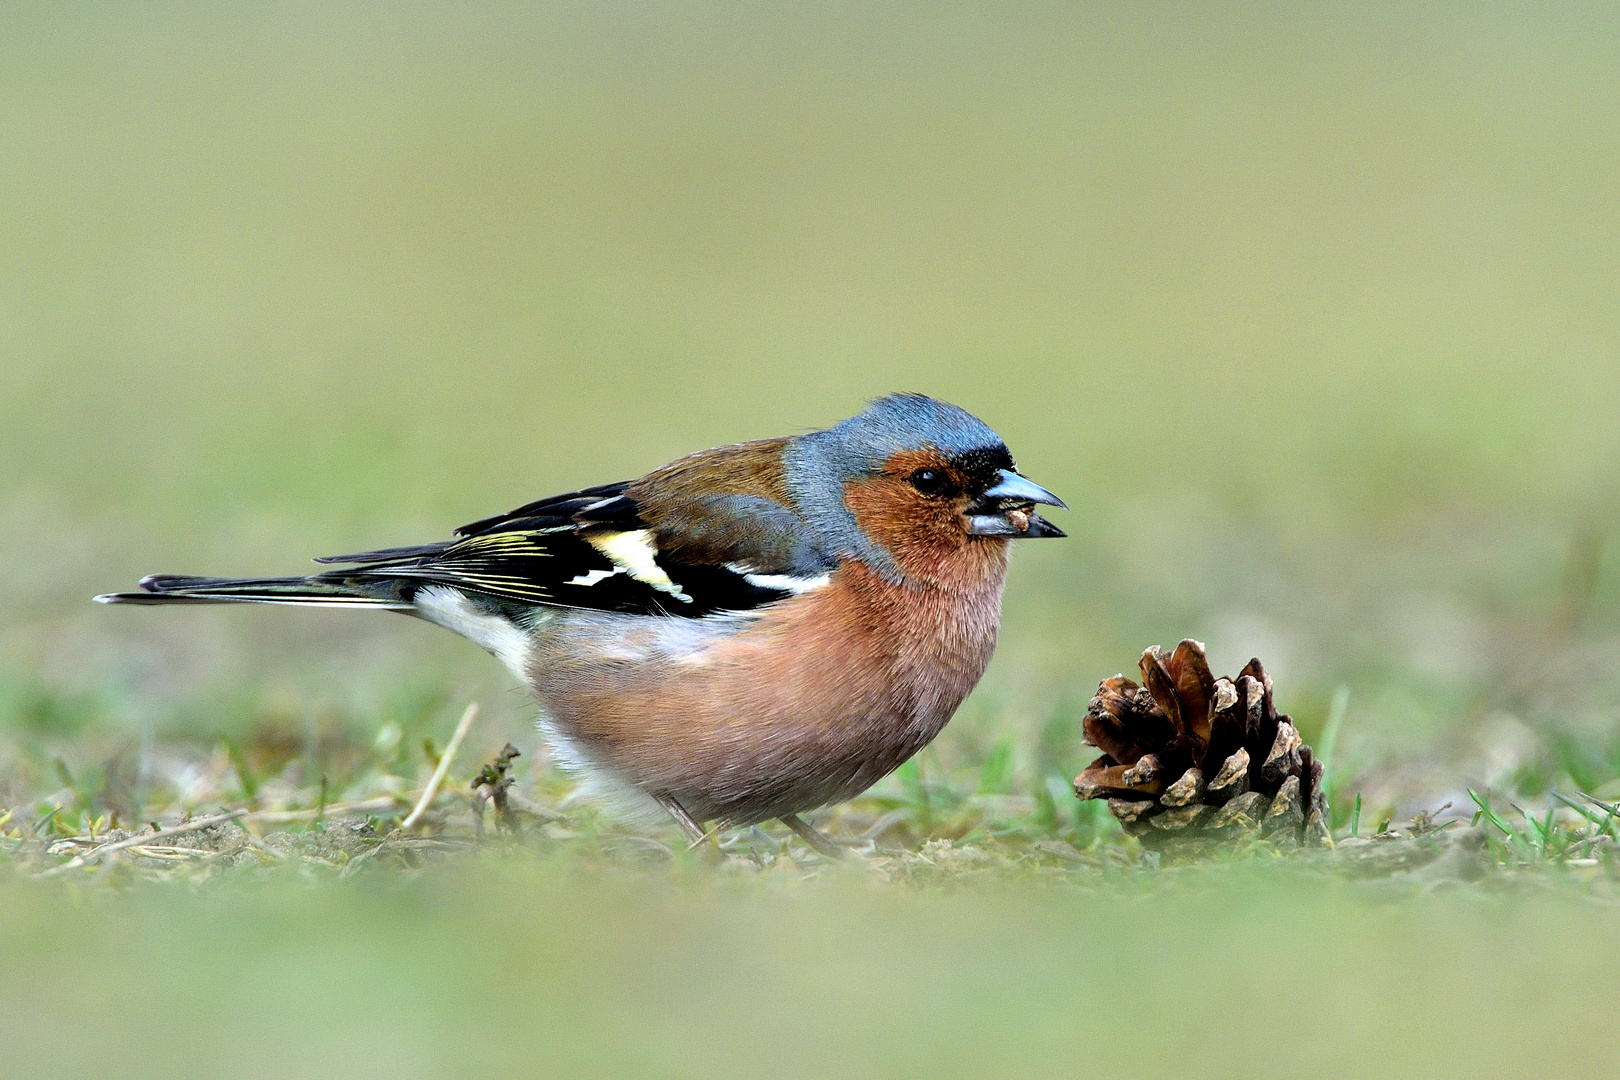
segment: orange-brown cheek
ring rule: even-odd
[[[956,500],[933,500],[921,498],[905,481],[888,476],[846,484],[845,502],[866,535],[889,552],[903,573],[922,580],[937,580],[941,565],[970,542]]]

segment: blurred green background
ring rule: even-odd
[[[1609,537],[1620,522],[1620,80],[1620,17],[1605,6],[1212,5],[1149,11],[1130,5],[617,5],[611,8],[307,4],[252,10],[208,5],[11,7],[0,43],[0,624],[0,669],[15,701],[92,694],[115,725],[172,723],[178,711],[274,696],[292,710],[367,706],[406,677],[480,694],[520,730],[527,707],[472,647],[401,619],[307,612],[104,610],[85,601],[151,572],[293,573],[312,555],[440,538],[458,523],[558,490],[628,477],[696,447],[825,426],[891,389],[923,390],[970,407],[1006,437],[1025,470],[1070,501],[1069,541],[1019,550],[1000,657],[969,714],[1029,734],[1152,644],[1199,636],[1222,671],[1260,654],[1310,733],[1336,685],[1353,689],[1345,743],[1375,762],[1452,755],[1489,781],[1492,745],[1526,746],[1553,724],[1612,732],[1619,677],[1620,571]]]
[[[1224,673],[1259,654],[1310,738],[1338,687],[1349,688],[1339,781],[1385,813],[1438,805],[1472,783],[1536,794],[1569,783],[1613,795],[1620,762],[1620,357],[1620,13],[1608,5],[975,4],[225,5],[12,4],[0,19],[0,805],[38,794],[53,756],[80,772],[159,744],[210,749],[221,733],[415,716],[442,739],[464,699],[485,704],[475,750],[533,738],[527,701],[476,648],[408,619],[327,611],[99,609],[88,600],[150,572],[293,573],[312,555],[442,538],[455,525],[551,492],[629,477],[694,448],[829,425],[888,390],[922,390],[970,408],[1005,436],[1025,472],[1067,498],[1069,540],[1019,548],[993,670],[933,753],[965,767],[1010,744],[1017,790],[1035,790],[1085,759],[1077,723],[1097,679],[1132,666],[1143,646],[1198,636]]]

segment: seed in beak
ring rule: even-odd
[[[1006,511],[1005,515],[1019,533],[1027,532],[1030,526],[1030,519],[1031,509],[1021,508]]]

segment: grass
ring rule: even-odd
[[[497,756],[445,758],[429,733],[445,714],[442,701],[431,701],[372,730],[338,729],[298,743],[271,726],[244,743],[222,734],[209,753],[183,741],[142,746],[136,763],[117,757],[75,770],[45,742],[17,748],[8,777],[13,789],[33,778],[34,791],[8,809],[0,840],[21,877],[50,871],[70,857],[157,821],[168,828],[227,805],[250,815],[245,821],[305,821],[286,835],[295,846],[356,805],[366,805],[364,853],[371,858],[442,769],[424,820],[429,832],[449,844],[484,838],[488,796],[511,788],[530,837],[553,858],[598,859],[607,848],[677,858],[685,848],[672,828],[653,832],[600,817],[593,806],[572,799],[572,780],[549,764],[538,746],[526,755],[508,742]],[[932,746],[865,794],[822,815],[822,824],[880,867],[919,850],[978,852],[997,877],[1020,865],[1042,874],[1054,865],[1160,865],[1160,854],[1125,836],[1101,802],[1078,803],[1065,776],[1014,769],[1015,740],[1004,735],[981,758],[949,761]],[[1614,871],[1615,806],[1589,794],[1553,792],[1542,811],[1496,810],[1493,792],[1467,789],[1477,811],[1468,823],[1489,837],[1494,866],[1518,870],[1578,863],[1604,868],[1604,889]],[[721,832],[716,843],[740,869],[770,870],[780,857],[803,862],[809,853],[774,825]],[[1447,805],[1422,810],[1404,827],[1385,814],[1367,835],[1378,841],[1431,836],[1464,820]],[[209,879],[231,862],[143,863],[118,871],[124,876]],[[1339,806],[1337,838],[1364,844],[1360,792],[1349,807]],[[1280,854],[1268,843],[1230,844],[1228,854]],[[237,862],[264,865],[265,853],[239,850]],[[502,832],[509,823],[503,811],[489,827]],[[341,870],[356,850],[343,852],[334,870]],[[1333,714],[1342,715],[1345,695],[1340,694]],[[488,746],[488,732],[468,742]]]
[[[1512,860],[1473,878],[1374,843],[1369,849],[1397,856],[1378,869],[1259,852],[1183,866],[1157,865],[1113,842],[1091,847],[1092,860],[1045,856],[1026,846],[936,840],[911,853],[826,865],[806,850],[758,843],[717,870],[696,855],[634,843],[586,814],[449,854],[399,849],[346,876],[341,859],[354,834],[273,845],[280,858],[242,850],[235,865],[201,874],[180,859],[137,858],[119,868],[42,882],[3,880],[8,917],[0,926],[7,1060],[19,1075],[84,1075],[114,1066],[124,1075],[283,1076],[364,1068],[404,1077],[442,1076],[489,1061],[516,1075],[913,1075],[961,1076],[1063,1070],[1070,1075],[1181,1075],[1192,1061],[1216,1077],[1308,1071],[1322,1075],[1466,1076],[1608,1071],[1615,1058],[1603,1028],[1613,983],[1615,868],[1563,860],[1526,875]],[[1560,1036],[1547,1038],[1544,1015],[1558,1015]]]
[[[1608,1071],[1614,1062],[1611,1040],[1577,1034],[1605,1030],[1620,893],[1614,805],[1570,798],[1574,821],[1494,810],[1492,795],[1475,792],[1475,825],[1424,818],[1326,852],[1292,855],[1257,840],[1185,863],[1140,849],[1095,804],[1009,793],[1005,753],[991,753],[974,776],[921,756],[887,785],[820,822],[837,835],[875,834],[842,863],[826,862],[775,826],[722,834],[718,865],[675,833],[632,831],[567,798],[567,781],[516,759],[516,830],[475,827],[471,787],[491,765],[458,756],[418,839],[393,832],[437,756],[431,743],[401,755],[390,731],[332,754],[357,766],[300,786],[257,745],[216,751],[199,812],[219,797],[259,813],[66,868],[64,862],[120,835],[102,791],[79,791],[75,774],[60,777],[75,802],[20,807],[0,822],[0,955],[7,1063],[17,1076],[91,1074],[274,1077],[363,1069],[404,1077],[447,1075],[491,1061],[515,1075],[982,1075],[1063,1069],[1068,1075],[1181,1075],[1192,1061],[1215,1077],[1309,1071],[1321,1075],[1465,1076]],[[326,800],[334,789],[375,795],[364,816]],[[160,804],[178,795],[160,775],[149,789]],[[1565,1037],[1546,1039],[1544,1016],[1556,1014]],[[308,808],[301,822],[285,824],[287,806]]]

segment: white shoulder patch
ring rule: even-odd
[[[625,572],[623,567],[617,566],[611,570],[594,569],[569,580],[564,584],[582,586],[592,586],[604,580]]]
[[[692,598],[670,579],[656,561],[656,548],[650,530],[640,530],[608,533],[586,536],[587,541],[631,577],[686,603],[693,603]]]
[[[785,574],[767,574],[754,572],[746,564],[730,563],[726,567],[733,572],[742,575],[749,584],[759,588],[790,592],[794,594],[799,594],[816,590],[829,584],[831,576],[828,572],[811,576],[801,576]]]

